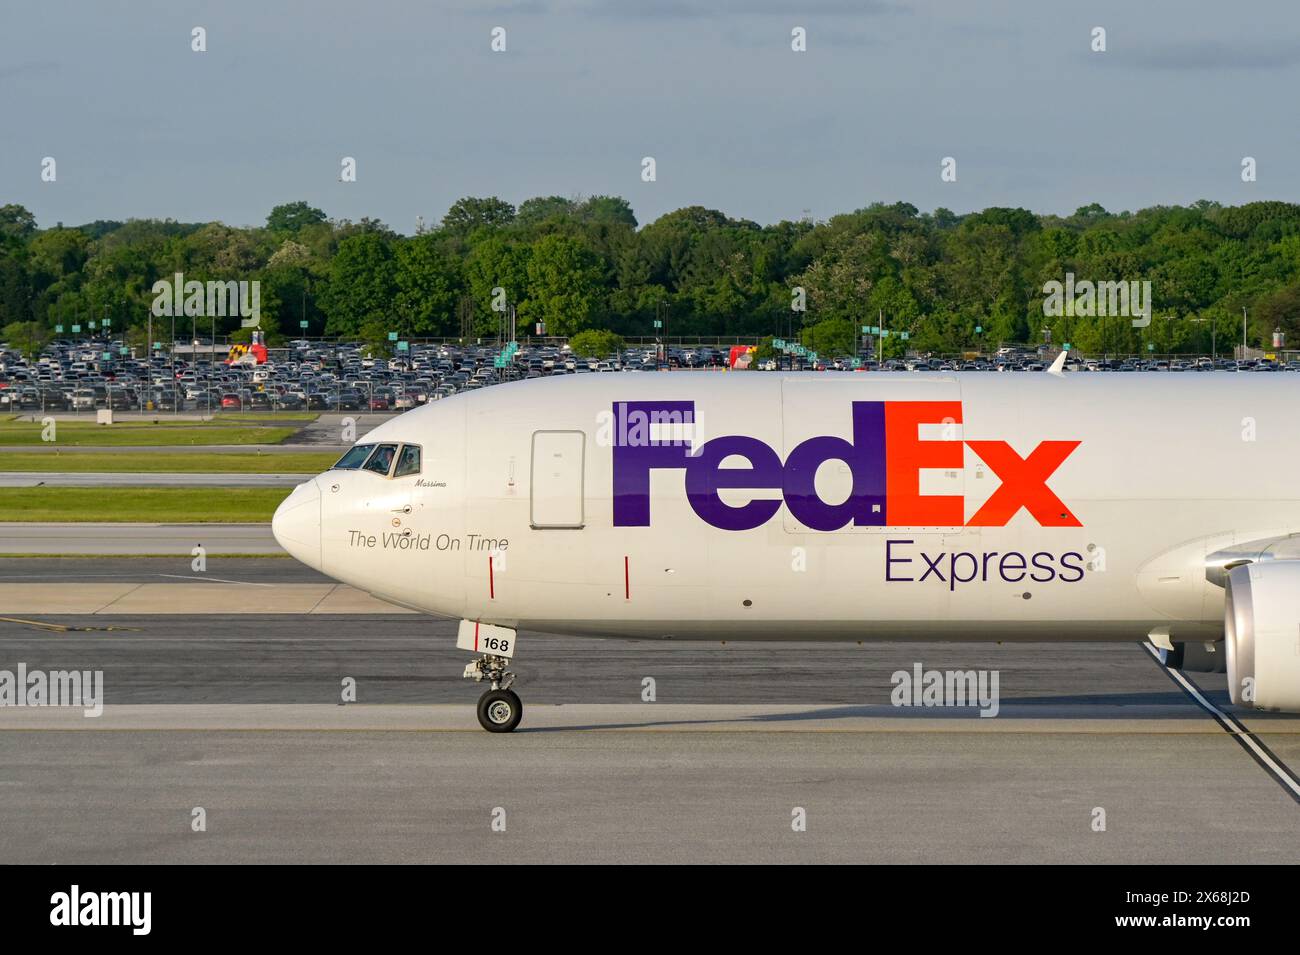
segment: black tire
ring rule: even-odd
[[[508,733],[513,731],[521,721],[523,709],[521,699],[511,690],[489,690],[480,697],[477,708],[478,719],[482,727],[490,733]]]

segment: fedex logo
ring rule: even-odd
[[[851,439],[829,436],[812,437],[793,448],[783,463],[775,450],[757,438],[741,435],[719,436],[696,446],[680,435],[695,422],[694,401],[640,401],[614,404],[613,526],[648,526],[650,522],[650,476],[654,470],[684,470],[688,504],[702,520],[722,530],[750,530],[768,522],[784,503],[796,519],[813,530],[833,531],[846,526],[1005,526],[1022,507],[1042,526],[1082,526],[1046,482],[1081,442],[1046,440],[1023,457],[1003,440],[921,440],[920,425],[963,422],[961,401],[873,401],[851,402]],[[1002,483],[968,522],[964,519],[965,503],[962,495],[921,495],[920,481],[922,469],[962,469],[965,445],[971,447]],[[852,477],[851,493],[842,503],[828,504],[817,496],[814,482],[818,467],[828,459],[846,462]],[[727,504],[718,494],[724,488],[756,491],[755,499],[741,505]],[[730,456],[747,460],[749,467],[721,467]],[[678,429],[666,438],[665,426]]]

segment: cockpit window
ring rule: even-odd
[[[398,460],[397,466],[394,473],[394,477],[401,477],[420,473],[421,467],[421,447],[413,445],[403,445]]]
[[[359,468],[369,455],[375,445],[369,444],[360,444],[349,449],[337,463],[333,465],[334,469],[350,470]]]
[[[386,476],[388,475],[398,448],[397,444],[382,444],[377,446],[362,468]]]

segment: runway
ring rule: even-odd
[[[218,487],[293,487],[309,479],[313,474],[234,473],[90,472],[0,472],[0,487],[34,487],[38,486],[71,487],[209,486]]]
[[[295,453],[314,454],[335,450],[341,451],[350,445],[320,442],[312,444],[236,444],[170,445],[72,445],[52,443],[25,445],[0,445],[0,455],[7,452],[29,454],[38,453],[57,455],[61,453],[130,454],[193,454],[197,452],[246,453],[251,455],[261,453]]]
[[[210,556],[221,554],[284,554],[274,539],[268,523],[232,524],[208,523],[186,524],[150,524],[103,522],[50,523],[30,522],[0,522],[0,554],[43,555],[145,555],[174,554],[188,557],[192,548],[201,543]]]
[[[13,862],[449,861],[682,862],[734,861],[1069,862],[1293,862],[1300,851],[1300,804],[1235,738],[1247,732],[1288,767],[1300,766],[1300,718],[1253,713],[1229,734],[1137,644],[702,644],[585,640],[522,632],[515,667],[526,714],[516,735],[492,737],[477,728],[472,705],[483,688],[460,678],[469,655],[454,648],[454,623],[416,614],[46,614],[0,622],[0,669],[102,671],[104,715],[88,718],[77,708],[0,706],[0,853]],[[997,670],[1001,697],[996,718],[979,717],[977,708],[892,706],[893,673],[925,668]],[[0,560],[0,586],[22,585],[25,573],[74,591],[98,581],[141,586],[184,571],[179,560]],[[250,594],[323,580],[291,560],[227,560],[208,567]],[[1228,708],[1223,675],[1188,674],[1213,705]],[[191,831],[192,808],[204,807],[208,831]],[[796,806],[806,812],[807,831],[790,828]],[[490,828],[497,808],[505,811],[506,832]],[[1104,810],[1105,831],[1093,831],[1097,809]]]
[[[523,632],[514,666],[529,701],[556,704],[641,702],[646,677],[653,679],[658,703],[890,706],[891,674],[920,662],[926,667],[999,670],[1002,705],[998,720],[1025,707],[1031,715],[1109,719],[1121,717],[1199,718],[1201,712],[1135,644],[844,644],[647,642],[572,638]],[[338,703],[343,678],[355,679],[358,703],[469,703],[478,693],[460,675],[470,656],[454,647],[456,622],[415,614],[192,614],[32,615],[19,618],[0,620],[0,667],[22,661],[34,669],[103,670],[109,703]],[[1226,699],[1222,675],[1196,674],[1197,682],[1219,700]]]
[[[199,576],[192,568],[193,558],[188,549],[171,557],[86,556],[66,558],[50,556],[26,557],[0,557],[0,584],[90,584],[106,582],[144,583],[174,580],[179,575],[189,578]],[[206,575],[210,577],[259,584],[333,583],[334,580],[286,556],[242,557],[223,557],[209,552],[206,563]]]
[[[396,413],[353,413],[323,413],[314,421],[307,424],[286,440],[284,448],[296,447],[318,451],[322,450],[347,447],[364,436],[369,431],[396,416]],[[347,433],[354,436],[348,438],[345,434],[345,428],[350,423],[350,429]]]
[[[884,733],[869,725],[827,729],[763,721],[719,728],[674,729],[675,708],[644,704],[637,718],[660,729],[588,729],[604,707],[576,707],[570,715],[540,713],[534,730],[496,738],[475,730],[421,728],[367,729],[367,707],[329,707],[330,712],[355,717],[359,727],[306,730],[200,729],[0,732],[0,852],[15,863],[428,862],[613,862],[1196,863],[1293,863],[1300,848],[1295,806],[1219,733],[1168,731],[1162,722],[1140,731],[953,732],[948,727]],[[1296,735],[1268,737],[1275,750],[1297,755]],[[195,808],[202,809],[206,831],[192,831]],[[791,828],[797,813],[807,822],[805,832]],[[1102,810],[1106,830],[1093,829]]]
[[[414,614],[409,610],[400,608],[285,559],[205,558],[202,570],[196,570],[194,558],[188,552],[171,558],[0,558],[0,616],[64,614],[120,615],[124,614],[173,615],[182,607],[188,617],[205,615],[227,617],[245,614]]]

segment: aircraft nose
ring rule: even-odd
[[[321,517],[320,512],[321,494],[315,478],[297,486],[278,507],[273,517],[272,526],[273,535],[282,548],[299,561],[314,569],[319,569],[321,565]]]

